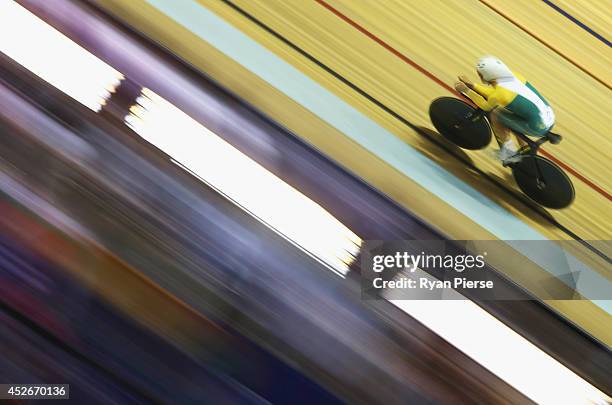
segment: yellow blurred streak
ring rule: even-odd
[[[609,86],[612,86],[612,49],[583,29],[541,1],[519,0],[510,1],[494,0],[480,0],[506,16],[515,23],[564,56]],[[601,7],[605,2],[601,2],[600,6],[601,18],[607,18],[607,26],[612,25],[612,2],[609,2],[607,11],[602,10],[606,7]],[[598,7],[595,2],[584,2],[587,7]]]
[[[494,236],[446,203],[367,151],[215,48],[143,1],[96,0],[100,4],[207,74],[380,190],[453,239],[492,240]],[[491,53],[500,47],[500,32],[520,39],[516,45],[504,38],[501,56],[510,62],[526,60],[520,53],[521,47],[536,48],[548,62],[532,66],[534,70],[516,69],[529,76],[556,107],[556,94],[569,85],[582,96],[591,89],[600,100],[604,98],[604,87],[532,39],[476,0],[468,2],[347,2],[333,4],[364,25],[373,25],[393,34],[380,36],[450,84],[457,73],[470,71],[479,53]],[[431,127],[427,113],[429,104],[437,96],[450,95],[447,91],[314,2],[270,0],[237,1],[243,8],[416,124]],[[571,238],[507,196],[445,152],[362,97],[295,51],[221,2],[212,0],[199,2],[415,148],[552,240]],[[560,222],[586,239],[610,239],[612,225],[608,220],[610,202],[574,178],[577,196],[572,208],[551,213]],[[612,333],[609,315],[589,301],[549,301],[552,307],[607,344],[612,346]],[[501,181],[514,184],[508,172],[485,152],[465,152],[483,170]],[[599,136],[600,144],[582,150],[594,155],[584,160],[610,166],[605,156],[610,147],[602,132],[584,127]],[[541,279],[546,276],[540,268],[531,273],[515,267],[505,273],[513,280]],[[559,132],[566,134],[566,140],[554,149],[555,155],[562,149],[571,156],[580,149],[565,127],[559,124]],[[587,114],[601,130],[607,128],[601,116],[591,109]],[[552,78],[563,76],[561,82],[549,79],[550,65],[562,67]],[[591,171],[610,184],[604,168],[598,167]],[[586,80],[585,88],[579,89],[567,79]],[[560,122],[567,122],[564,108],[556,108]],[[487,36],[487,44],[478,45],[484,36],[484,27],[495,35]],[[388,4],[398,4],[398,9],[383,9]],[[582,260],[590,253],[577,252],[577,257]],[[512,59],[505,53],[514,50],[516,56]],[[416,10],[424,4],[430,5],[427,10]]]
[[[609,41],[612,40],[612,1],[608,0],[552,0],[551,2],[562,9]]]
[[[556,130],[566,137],[560,146],[547,146],[548,151],[606,190],[611,190],[612,182],[608,175],[612,166],[608,158],[612,151],[612,142],[608,139],[609,119],[612,115],[611,94],[609,90],[540,43],[477,1],[451,2],[433,0],[427,3],[412,1],[359,2],[333,2],[335,7],[447,83],[452,84],[458,73],[473,73],[475,60],[482,54],[493,53],[505,60],[510,66],[527,76],[552,104],[558,117]],[[436,97],[450,93],[315,2],[268,0],[238,1],[239,5],[397,112],[417,124],[431,127],[427,113],[428,104]],[[275,52],[421,151],[431,157],[421,138],[353,91],[328,82],[336,80],[324,72],[308,73],[310,63],[291,56],[265,34],[259,34],[214,2],[203,3]],[[577,191],[576,203],[568,209],[550,213],[560,222],[585,239],[609,239],[612,234],[612,221],[601,221],[608,216],[611,202],[578,179],[573,178]],[[486,152],[466,152],[482,169],[512,185],[512,179],[506,179],[508,172]],[[547,234],[553,239],[568,237],[551,229]],[[473,182],[479,190],[487,189],[485,182]]]

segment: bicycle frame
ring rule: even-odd
[[[542,145],[550,140],[547,134],[534,141],[527,135],[521,132],[512,131],[516,136],[527,144],[527,146],[520,148],[514,156],[523,155],[528,147],[529,155],[530,155],[535,157],[541,145]],[[460,121],[453,126],[457,129],[461,129],[467,122],[473,122],[478,119],[485,117],[488,119],[489,112],[487,112],[477,107],[476,107],[475,111],[468,114]],[[537,159],[535,159],[535,164],[538,176],[536,180],[539,186],[541,183],[546,184]],[[468,100],[468,97],[461,93],[462,96]]]
[[[548,159],[539,156],[538,152],[543,144],[547,142],[556,145],[562,140],[561,136],[550,131],[545,132],[542,136],[520,131],[512,130],[520,144],[520,148],[514,155],[514,162],[505,161],[504,166],[511,168],[513,176],[520,190],[537,203],[547,208],[558,209],[564,208],[570,205],[574,199],[575,193],[571,180],[561,167]],[[475,150],[483,149],[490,143],[491,135],[495,133],[490,120],[496,118],[487,112],[470,103],[450,97],[440,97],[432,102],[429,111],[432,122],[441,135],[451,142],[464,149]]]

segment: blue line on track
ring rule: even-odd
[[[607,39],[573,16],[549,0],[541,0],[546,4],[567,18],[599,40],[611,48],[611,43]]]

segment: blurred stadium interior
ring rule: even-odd
[[[460,0],[456,1],[148,0],[0,0],[0,312],[4,355],[0,362],[0,383],[69,383],[71,399],[84,403],[550,403],[609,403],[612,386],[611,268],[610,127],[611,8],[609,2]],[[576,202],[562,211],[544,210],[521,194],[504,168],[484,151],[466,152],[450,145],[431,129],[426,108],[435,97],[454,94],[454,76],[469,72],[478,55],[494,52],[537,82],[556,109],[565,143],[542,151],[567,171],[576,187]],[[485,263],[499,290],[518,299],[489,301],[470,294],[449,301],[366,299],[362,291],[362,256],[371,242],[386,240],[502,241]],[[549,241],[582,269],[581,278],[567,281],[567,269],[556,269],[521,240]],[[547,299],[551,287],[572,299]]]

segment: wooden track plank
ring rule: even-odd
[[[609,41],[612,41],[612,1],[608,0],[550,0],[550,2],[563,10]]]
[[[553,50],[608,86],[612,86],[612,74],[610,68],[612,64],[612,49],[580,27],[541,1],[517,0],[512,2],[496,0],[481,0],[482,3],[487,5],[501,14],[510,22],[518,26]],[[611,19],[609,11],[607,19]],[[612,24],[610,20],[608,24]]]
[[[403,116],[416,124],[431,127],[427,114],[427,108],[430,101],[437,96],[448,94],[446,90],[387,51],[355,30],[341,20],[335,21],[331,13],[314,3],[300,2],[248,1],[239,4],[306,50]],[[316,80],[393,132],[399,137],[430,156],[426,141],[385,112],[337,81],[327,73],[319,71],[303,58],[293,56],[276,40],[246,25],[242,29]],[[569,209],[552,213],[556,219],[586,239],[603,239],[612,234],[612,224],[600,220],[605,217],[610,204],[605,198],[587,186],[574,179],[577,190],[577,202]],[[610,165],[604,157],[610,142],[600,135],[601,145],[582,146],[583,137],[578,140],[569,133],[563,125],[559,123],[558,130],[566,135],[566,139],[561,146],[548,148],[563,158],[572,154],[584,154],[584,162],[600,162],[604,166],[588,172],[599,172],[599,179],[608,183],[607,176],[602,173]],[[470,61],[458,62],[452,70],[444,65],[449,58],[463,58],[450,50],[442,51],[443,41],[421,46],[424,52],[415,52],[414,60],[422,65],[431,66],[431,72],[451,83],[453,79],[452,71],[470,70]],[[467,153],[479,166],[496,177],[504,179],[508,173],[485,151]],[[205,2],[207,6],[211,7],[225,18],[230,18],[231,11],[226,11],[219,2]],[[407,41],[410,46],[418,47],[427,40],[427,34],[418,34],[420,38]],[[601,134],[606,124],[601,117],[597,117]],[[398,26],[404,26],[407,19],[403,18],[397,21]],[[493,13],[480,4],[480,12]],[[440,55],[431,55],[432,49],[440,49]],[[563,116],[566,110],[557,108],[558,115]],[[452,158],[441,156],[442,164]],[[394,24],[380,17],[388,27]],[[561,117],[559,121],[564,123],[572,121]]]

